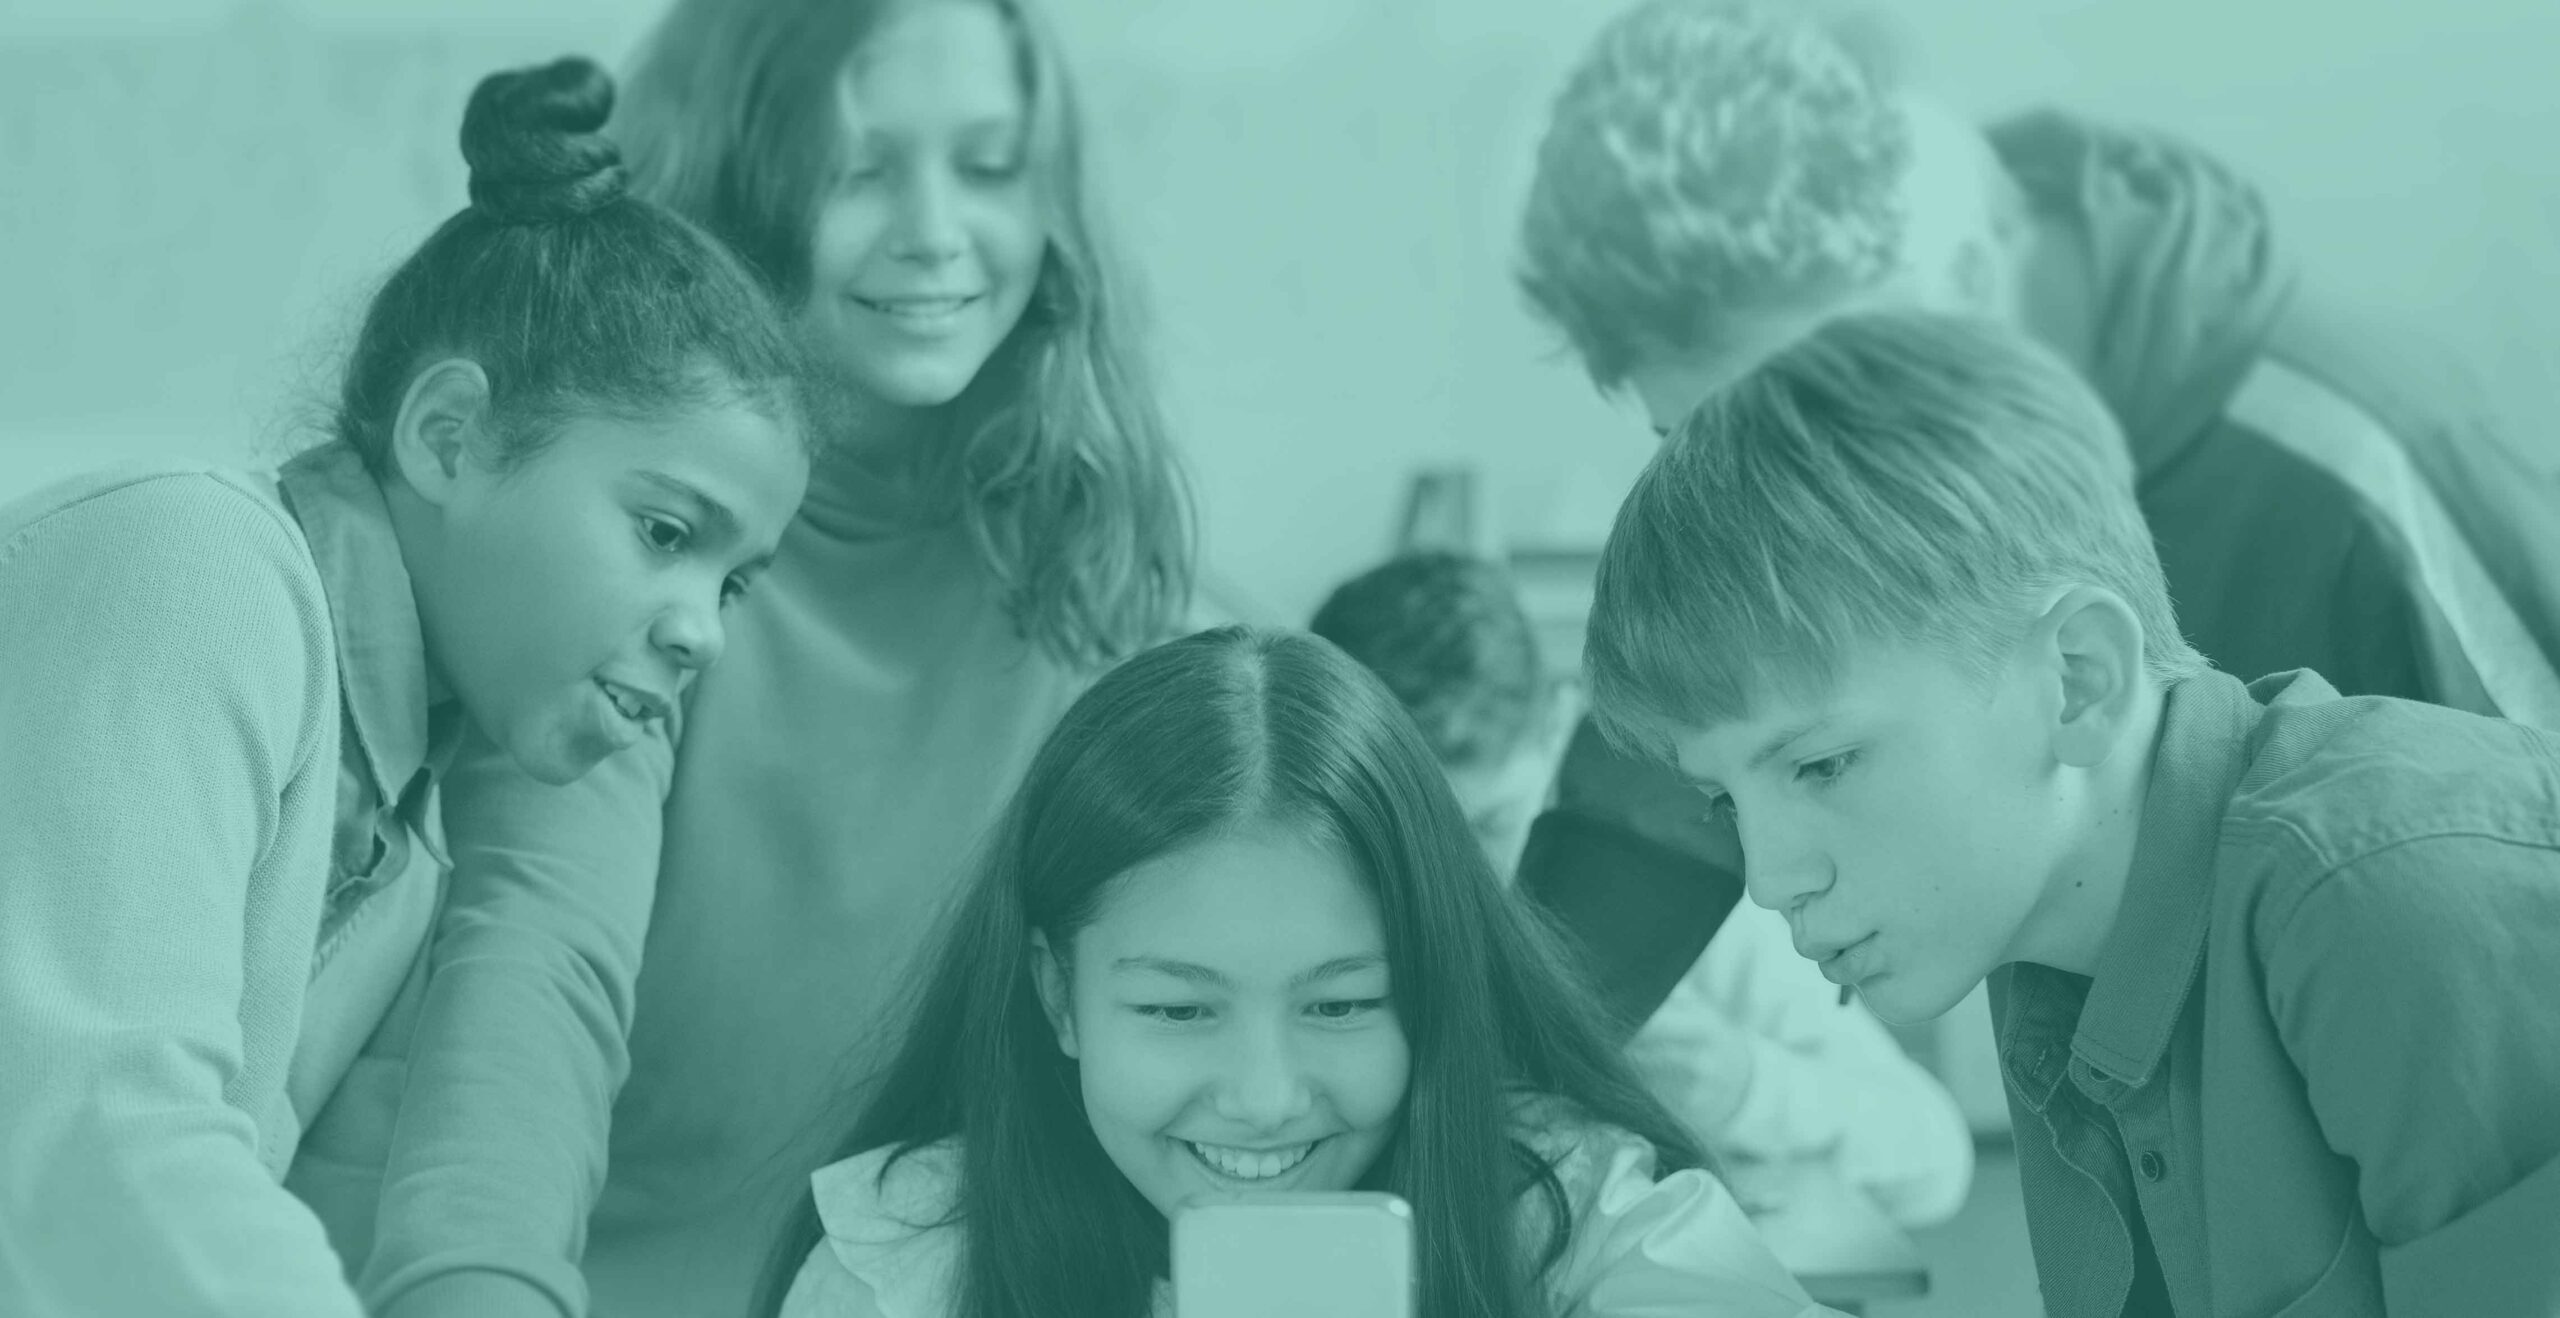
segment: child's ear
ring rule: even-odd
[[[1055,953],[1043,933],[1035,931],[1030,938],[1033,978],[1045,1014],[1064,1054],[1072,1059],[1081,1059],[1076,1037],[1066,967]]]
[[[390,457],[405,484],[428,503],[442,507],[453,494],[471,445],[486,427],[491,385],[478,363],[460,357],[433,362],[413,379],[394,418],[390,441]]]
[[[2052,730],[2054,755],[2065,764],[2085,768],[2100,764],[2113,754],[2137,719],[2149,679],[2144,664],[2144,636],[2141,622],[2120,596],[2101,588],[2080,586],[2063,595],[2040,620],[2038,634],[2058,690]]]

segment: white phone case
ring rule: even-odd
[[[1189,1205],[1177,1214],[1171,1236],[1176,1318],[1413,1318],[1415,1307],[1413,1227],[1410,1207],[1396,1195],[1370,1192],[1271,1193]]]

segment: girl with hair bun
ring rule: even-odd
[[[822,1120],[882,1058],[870,1049],[930,919],[1044,732],[1099,668],[1175,631],[1190,601],[1190,515],[1116,264],[1087,190],[1077,112],[1059,52],[1031,0],[679,0],[643,45],[612,127],[631,152],[635,188],[705,225],[767,279],[810,360],[814,424],[829,442],[770,584],[737,611],[730,660],[688,694],[673,785],[603,773],[569,791],[538,794],[471,773],[508,829],[458,860],[457,886],[539,887],[575,872],[590,922],[569,936],[591,953],[570,966],[534,966],[482,997],[449,1027],[545,1087],[521,1088],[504,1127],[451,1125],[444,1138],[484,1176],[445,1192],[450,1214],[582,1255],[596,1311],[624,1318],[738,1313],[781,1219],[827,1152]],[[632,1032],[600,1049],[570,1022],[617,1020]],[[629,862],[591,878],[584,866],[608,849]],[[532,1295],[504,1313],[557,1318]],[[450,1256],[446,1268],[517,1269]]]
[[[721,657],[725,612],[759,574],[803,496],[811,460],[791,339],[753,275],[694,225],[629,193],[618,150],[601,134],[614,89],[593,63],[565,60],[484,80],[463,118],[472,203],[437,229],[374,296],[347,364],[333,436],[272,472],[134,468],[76,478],[0,508],[0,1059],[0,1314],[358,1315],[364,1310],[319,1215],[285,1188],[317,1124],[389,1127],[390,1111],[352,1111],[342,1084],[415,970],[437,917],[443,839],[470,846],[470,821],[431,819],[445,767],[468,738],[540,785],[570,784],[602,766],[666,761],[669,718],[684,684]]]

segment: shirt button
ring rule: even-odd
[[[2156,1151],[2145,1151],[2140,1156],[2138,1163],[2141,1174],[2147,1180],[2155,1183],[2163,1179],[2166,1170],[2164,1161]]]

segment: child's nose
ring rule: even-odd
[[[1313,1083],[1286,1028],[1251,1031],[1240,1043],[1219,1088],[1218,1109],[1222,1117],[1250,1130],[1277,1131],[1300,1119],[1313,1104]]]
[[[1833,871],[1818,845],[1773,821],[1760,824],[1747,814],[1738,819],[1746,887],[1753,901],[1764,908],[1784,912],[1829,888]]]
[[[706,606],[700,601],[689,600],[661,613],[652,624],[651,637],[653,644],[686,671],[698,671],[715,664],[725,649],[725,631],[716,596]]]

